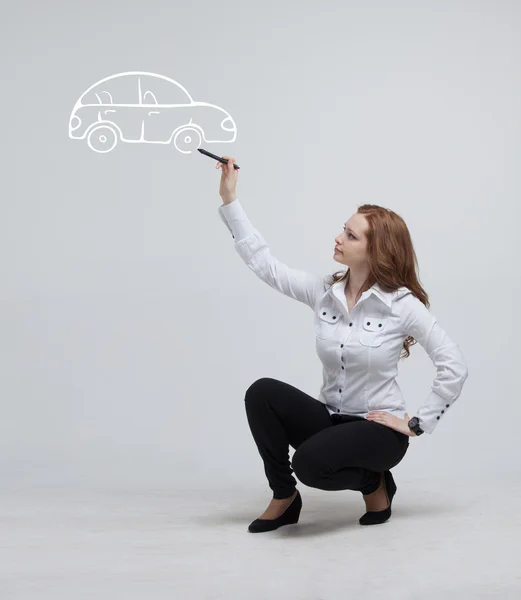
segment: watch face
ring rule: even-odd
[[[408,425],[411,430],[417,435],[421,435],[423,432],[419,424],[419,419],[416,417],[414,417],[409,420]]]

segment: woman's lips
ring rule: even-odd
[[[340,250],[336,247],[335,246],[335,251],[340,252]]]

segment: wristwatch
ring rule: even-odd
[[[418,436],[425,432],[420,428],[419,421],[418,417],[414,416],[408,422],[408,427]]]

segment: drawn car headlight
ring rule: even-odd
[[[224,130],[229,131],[235,131],[236,127],[235,128],[235,124],[231,118],[232,117],[227,117],[221,122],[221,126]],[[225,122],[226,124],[228,121],[231,126],[232,127],[229,127],[225,126]]]
[[[70,130],[73,131],[77,129],[81,124],[81,120],[77,115],[73,115],[70,121]]]

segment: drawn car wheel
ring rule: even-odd
[[[118,141],[118,136],[116,131],[111,127],[107,125],[103,125],[93,128],[89,133],[87,139],[88,145],[94,152],[105,153],[110,152],[116,145]]]
[[[178,131],[175,136],[173,142],[178,151],[185,154],[189,154],[193,151],[198,149],[201,144],[202,140],[200,132],[195,128],[189,126]]]

